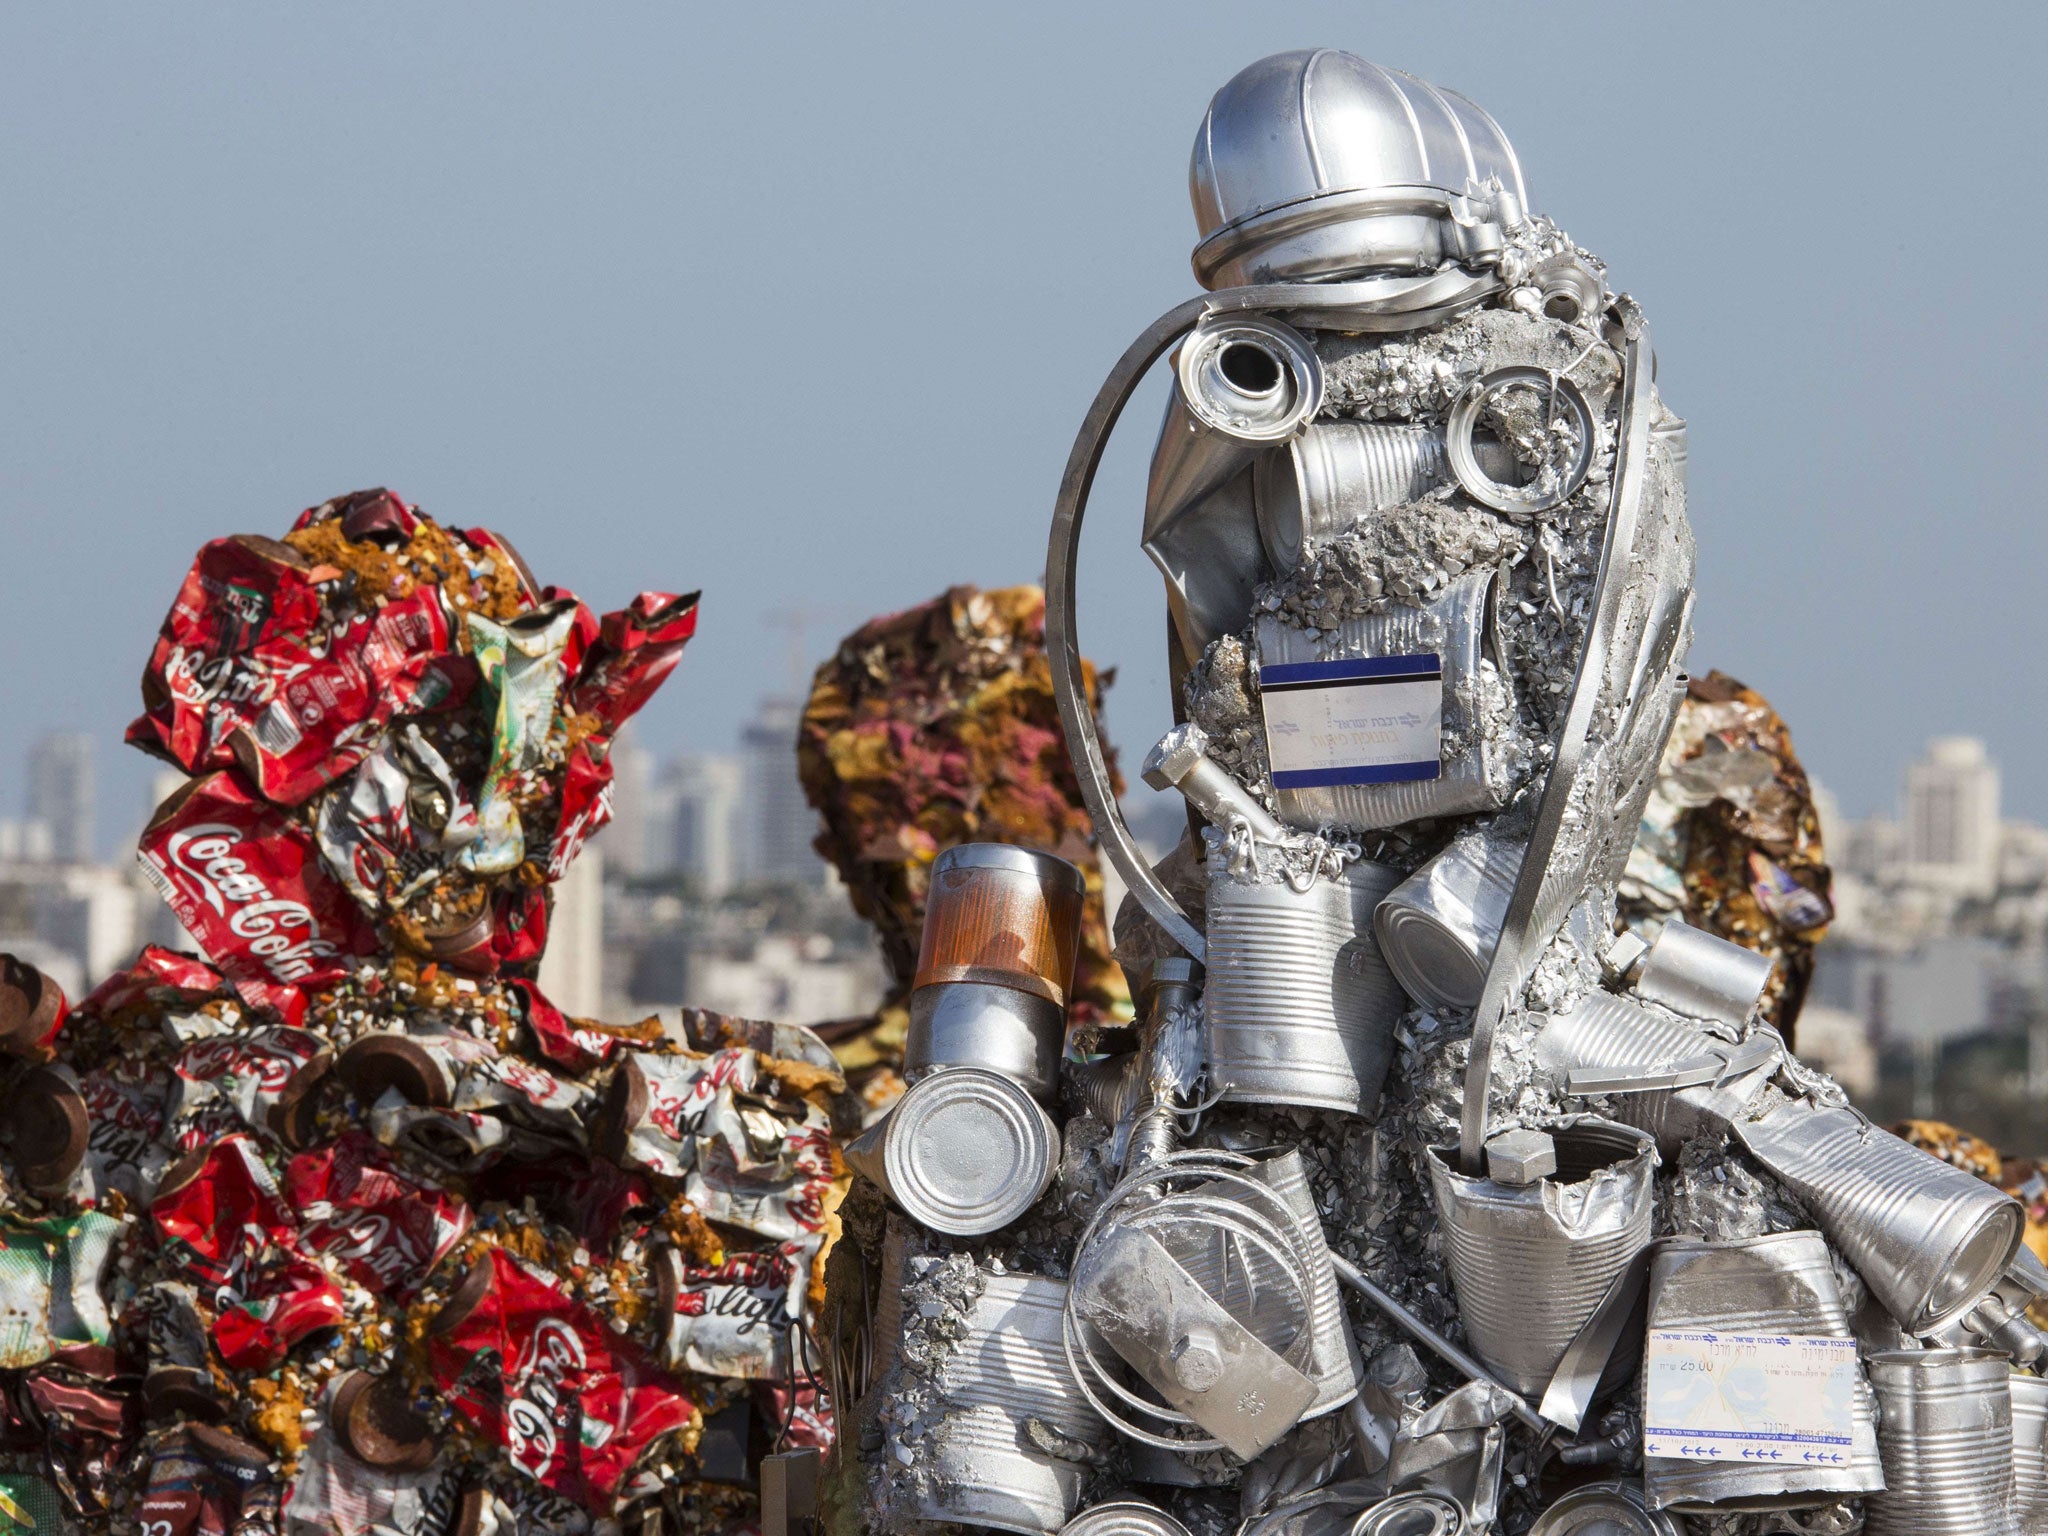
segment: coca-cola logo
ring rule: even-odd
[[[281,1042],[250,1037],[220,1036],[199,1041],[187,1047],[179,1059],[178,1070],[188,1077],[205,1082],[233,1073],[239,1076],[254,1074],[258,1093],[279,1093],[299,1067],[313,1054],[313,1048],[295,1052]]]
[[[195,707],[216,704],[259,707],[270,702],[280,688],[300,676],[311,664],[304,660],[284,662],[257,654],[216,655],[200,648],[174,645],[162,671],[165,684],[175,701]]]
[[[560,1430],[579,1410],[573,1399],[573,1381],[586,1371],[588,1362],[584,1343],[572,1325],[559,1318],[542,1318],[526,1342],[508,1386],[506,1411],[507,1447],[516,1465],[536,1476],[556,1462],[560,1449]]]
[[[303,902],[279,898],[233,849],[244,839],[241,829],[226,824],[208,823],[178,830],[167,839],[166,852],[171,863],[194,884],[201,899],[227,921],[228,928],[280,983],[291,984],[313,974],[317,963],[337,955],[339,946],[321,936],[317,919]]]
[[[345,1261],[371,1289],[381,1291],[411,1280],[424,1266],[425,1257],[408,1227],[381,1212],[341,1212],[309,1223],[301,1230],[304,1247]]]

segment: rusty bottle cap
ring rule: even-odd
[[[333,1074],[335,1062],[332,1052],[321,1049],[292,1075],[269,1110],[268,1121],[271,1132],[291,1150],[303,1150],[312,1143],[316,1133],[315,1113],[320,1089]]]
[[[209,1371],[186,1366],[162,1365],[149,1370],[144,1382],[143,1395],[146,1412],[153,1418],[186,1417],[213,1421],[223,1416],[226,1406],[216,1391]]]
[[[47,975],[11,954],[0,954],[0,1050],[17,1055],[35,1055],[56,1025],[64,1002],[62,991]]]
[[[360,1037],[344,1051],[335,1067],[344,1083],[366,1104],[373,1104],[387,1088],[395,1088],[411,1104],[433,1108],[448,1108],[452,1100],[453,1086],[439,1063],[423,1045],[404,1034],[378,1033]]]
[[[355,1370],[342,1380],[332,1399],[329,1417],[349,1453],[369,1467],[395,1471],[421,1471],[431,1464],[439,1446],[430,1424],[413,1406],[403,1383],[396,1377]]]
[[[61,1194],[83,1161],[88,1145],[90,1117],[76,1078],[66,1067],[50,1065],[31,1068],[18,1079],[6,1099],[4,1132],[12,1148],[22,1184],[37,1194]]]

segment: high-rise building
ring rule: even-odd
[[[2000,784],[1998,768],[1988,760],[1983,742],[1970,737],[1948,737],[1931,740],[1923,756],[1908,768],[1903,851],[1907,877],[1921,884],[1939,886],[1962,895],[1989,896],[1996,888],[2000,834],[1999,811]]]
[[[651,754],[623,733],[612,741],[609,761],[612,769],[610,822],[600,832],[607,868],[631,877],[659,872],[667,861],[652,850],[649,838],[649,793],[652,771]]]
[[[749,832],[743,818],[749,807],[744,791],[746,761],[733,754],[693,754],[676,759],[662,777],[670,809],[670,865],[689,878],[701,896],[723,896],[742,880],[747,850],[742,846]]]
[[[745,877],[752,880],[816,886],[824,883],[826,867],[811,845],[818,821],[805,798],[797,770],[796,743],[800,713],[798,705],[785,698],[763,699],[755,718],[742,730],[742,747],[746,765],[745,786],[749,807]]]
[[[81,734],[58,734],[42,737],[30,751],[28,816],[49,828],[50,856],[61,863],[88,863],[94,858],[94,800],[93,745],[91,737]]]

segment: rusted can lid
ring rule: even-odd
[[[36,1052],[54,1027],[64,1000],[61,989],[37,968],[10,954],[0,954],[0,1051],[24,1056]]]
[[[209,1372],[194,1367],[163,1365],[151,1369],[144,1380],[143,1395],[146,1412],[153,1418],[186,1417],[208,1420],[218,1419],[224,1414],[226,1405],[216,1390]]]
[[[439,1445],[428,1420],[414,1408],[409,1394],[400,1378],[356,1370],[342,1380],[332,1399],[329,1417],[348,1452],[361,1462],[375,1468],[402,1471],[424,1470],[433,1460]]]
[[[492,1278],[492,1266],[488,1257],[482,1257],[475,1262],[428,1324],[429,1332],[436,1335],[444,1335],[454,1330],[473,1313],[490,1292]]]
[[[86,1155],[91,1120],[76,1078],[63,1066],[48,1065],[30,1068],[16,1082],[6,1101],[4,1132],[13,1151],[20,1177],[25,1187],[38,1194],[61,1193],[67,1186]]]
[[[312,1142],[316,1133],[315,1113],[320,1089],[333,1074],[335,1064],[332,1052],[323,1049],[312,1057],[291,1076],[270,1109],[268,1117],[270,1129],[291,1150],[302,1150]]]
[[[453,1086],[439,1062],[420,1042],[400,1033],[376,1033],[359,1038],[342,1053],[335,1069],[353,1093],[366,1104],[373,1104],[388,1088],[395,1088],[410,1104],[433,1108],[448,1108],[452,1100]]]

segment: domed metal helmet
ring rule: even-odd
[[[1517,156],[1497,123],[1475,104],[1455,93],[1338,50],[1318,49],[1276,54],[1246,67],[1215,94],[1197,137],[1190,167],[1190,193],[1201,237],[1191,260],[1204,288],[1334,279],[1386,272],[1433,272],[1449,263],[1490,266],[1501,250],[1502,232],[1519,224],[1527,199]]]

